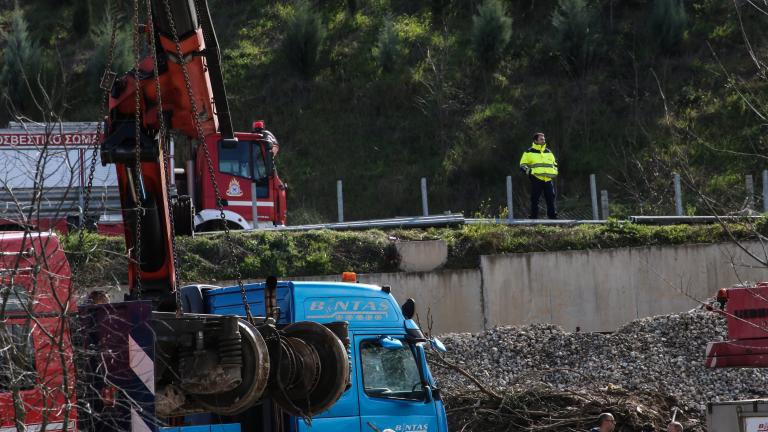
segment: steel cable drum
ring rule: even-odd
[[[237,387],[230,391],[209,395],[195,395],[198,404],[207,411],[223,415],[236,415],[255,405],[260,400],[269,381],[270,371],[270,360],[267,346],[260,332],[253,325],[241,319],[237,321],[242,339],[242,381]]]
[[[270,392],[276,403],[288,414],[299,417],[310,417],[326,410],[336,403],[348,386],[350,375],[350,367],[348,355],[345,346],[336,334],[322,324],[306,321],[300,321],[287,326],[281,330],[281,356],[276,377],[278,388]]]

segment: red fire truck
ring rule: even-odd
[[[11,122],[6,129],[0,129],[0,229],[28,226],[44,230],[53,229],[66,233],[70,226],[77,225],[84,211],[93,147],[99,143],[97,123],[62,123],[51,125]],[[222,147],[213,137],[206,143],[214,167],[214,177],[221,193],[225,217],[230,228],[241,229],[286,224],[286,189],[275,170],[274,159],[278,148],[277,141],[264,127],[264,122],[256,121],[252,133],[244,134],[233,148]],[[188,145],[175,156],[180,167],[170,167],[175,175],[168,174],[173,195],[190,197],[196,211],[193,222],[195,231],[209,231],[221,228],[221,217],[216,205],[213,183],[206,166],[202,145],[192,148]],[[117,177],[113,165],[103,166],[97,159],[94,168],[88,212],[101,233],[123,235]],[[32,200],[36,188],[43,200]],[[34,175],[39,169],[44,170],[39,178]]]

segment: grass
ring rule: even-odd
[[[478,268],[481,255],[648,246],[722,242],[732,239],[727,231],[719,225],[691,225],[647,226],[628,223],[612,222],[604,225],[584,225],[573,227],[512,227],[494,224],[469,225],[456,228],[435,228],[424,230],[402,230],[334,231],[233,233],[232,238],[236,256],[232,256],[231,250],[222,235],[177,238],[181,282],[211,282],[234,279],[238,269],[244,279],[262,279],[269,275],[281,277],[339,274],[345,271],[369,273],[398,271],[399,259],[393,243],[400,241],[444,240],[448,247],[447,269]],[[79,286],[92,286],[126,282],[127,268],[122,239],[87,233],[81,246],[77,233],[63,237],[63,244],[71,262],[86,258],[78,267],[74,279]],[[758,233],[766,233],[766,220],[752,224],[731,223],[727,228],[737,240],[755,239]]]

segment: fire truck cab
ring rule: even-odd
[[[56,235],[49,233],[0,232],[0,327],[0,388],[0,430],[41,430],[54,431],[75,429],[76,419],[74,392],[75,378],[68,315],[76,310],[76,300],[70,290],[70,268]]]

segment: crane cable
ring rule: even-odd
[[[100,83],[100,87],[102,90],[102,95],[96,133],[97,138],[94,142],[90,158],[90,164],[87,183],[85,189],[85,194],[82,212],[82,218],[79,225],[78,240],[78,249],[82,250],[84,239],[86,221],[87,221],[92,192],[93,181],[95,172],[96,162],[99,150],[99,143],[101,139],[103,123],[108,108],[109,94],[117,74],[111,68],[114,58],[114,53],[116,44],[117,22],[114,11],[109,11],[112,12],[111,23],[111,33],[106,62]],[[81,254],[73,263],[73,274],[83,259]]]
[[[217,208],[219,212],[221,221],[224,229],[226,241],[229,245],[232,258],[236,257],[236,252],[235,247],[226,218],[223,207],[223,203],[217,181],[215,175],[211,156],[207,145],[198,113],[197,105],[194,96],[187,67],[187,60],[183,57],[180,42],[173,15],[168,0],[163,0],[166,14],[171,31],[176,50],[176,59],[183,72],[184,81],[187,93],[189,99],[192,117],[197,133],[199,142],[203,149],[210,180],[213,186]],[[247,319],[249,323],[254,324],[253,319],[239,268],[235,265],[235,273]]]
[[[142,206],[140,193],[141,187],[140,181],[141,169],[141,162],[140,158],[141,146],[141,92],[139,72],[141,57],[140,59],[139,18],[139,0],[134,0],[133,3],[134,8],[133,13],[133,49],[135,64],[134,72],[135,86],[135,111],[134,115],[135,129],[135,167],[136,172],[133,178],[133,184],[137,203],[136,213],[135,242],[133,246],[133,265],[139,267],[135,273],[136,283],[135,291],[137,298],[141,299],[141,242],[142,216],[144,216],[145,210]]]

